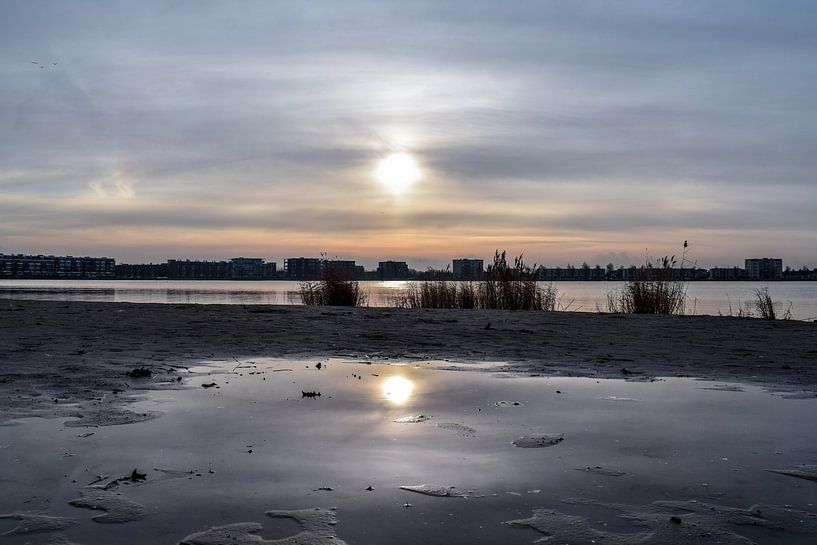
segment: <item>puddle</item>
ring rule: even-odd
[[[497,365],[470,373],[449,362],[402,362],[395,364],[330,360],[258,360],[210,362],[179,372],[187,389],[147,391],[128,411],[161,417],[115,426],[102,414],[93,416],[97,426],[79,430],[65,420],[28,419],[0,428],[0,514],[0,532],[26,526],[36,532],[4,535],[4,543],[148,544],[215,543],[229,534],[233,543],[347,543],[351,545],[436,542],[528,544],[547,536],[557,540],[599,539],[603,542],[688,543],[692,531],[708,532],[725,543],[810,544],[815,542],[817,430],[813,423],[817,399],[785,399],[751,386],[672,378],[658,381],[599,380],[496,375]]]

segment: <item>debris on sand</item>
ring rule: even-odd
[[[467,497],[463,493],[458,491],[454,486],[438,486],[423,484],[421,485],[402,485],[398,488],[405,490],[436,497],[460,497],[462,498]]]
[[[280,539],[267,540],[257,535],[264,528],[261,524],[250,522],[245,522],[212,528],[208,530],[190,535],[181,540],[180,545],[222,545],[228,543],[232,545],[316,545],[330,542],[334,545],[347,545],[336,534],[334,527],[337,523],[337,519],[333,511],[325,509],[305,509],[289,511],[268,511],[266,515],[273,518],[284,518],[294,520],[301,528],[300,533]]]
[[[534,435],[524,436],[512,442],[513,445],[520,448],[543,448],[555,445],[563,441],[565,436],[562,434],[540,434],[538,435]]]
[[[106,511],[105,513],[92,518],[93,521],[100,523],[124,523],[139,520],[145,517],[145,511],[143,506],[118,493],[103,489],[90,488],[80,492],[81,497],[68,503],[75,507]]]
[[[101,482],[109,478],[111,476],[107,475],[97,475],[94,480],[93,480],[86,485],[86,486],[90,486]]]
[[[0,536],[6,536],[35,533],[44,532],[52,532],[68,528],[76,524],[76,520],[71,518],[49,516],[45,515],[19,512],[0,514],[0,519],[9,519],[19,521],[18,525],[2,534]]]
[[[317,391],[302,391],[302,398],[314,398],[321,397],[321,393]]]
[[[617,477],[625,475],[626,473],[622,471],[607,469],[600,466],[588,466],[581,468],[574,468],[579,471],[590,473],[604,476]]]
[[[438,423],[437,427],[451,431],[462,437],[473,437],[477,434],[477,430],[468,426],[459,423],[447,422],[442,423]]]
[[[132,378],[148,378],[152,376],[152,369],[148,367],[139,367],[129,370],[131,371],[126,372],[126,375]]]
[[[788,476],[817,482],[817,465],[801,465],[800,467],[783,469],[772,469],[766,470],[770,472]]]
[[[105,480],[109,479],[109,475],[97,475],[95,479],[90,482],[86,486],[94,489],[109,490],[115,489],[122,483],[128,484],[145,482],[148,476],[144,473],[139,473],[136,467],[131,473],[108,481],[101,485]]]
[[[400,418],[394,420],[395,423],[399,423],[403,424],[408,423],[419,423],[424,422],[431,419],[431,416],[422,414],[416,415],[410,415]]]
[[[209,383],[203,383],[201,386],[206,389],[209,388],[211,388],[217,386],[217,383],[213,382]]]
[[[502,408],[514,406],[521,406],[521,403],[517,401],[508,401],[502,400],[494,403],[495,406],[498,407]]]
[[[620,402],[638,402],[639,400],[635,398],[611,396],[607,396],[605,397],[599,398],[600,400]]]

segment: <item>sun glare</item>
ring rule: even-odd
[[[405,192],[413,183],[420,179],[421,173],[415,160],[412,156],[406,153],[392,153],[380,161],[377,167],[376,174],[376,178],[392,192],[398,194]]]
[[[384,381],[383,386],[383,392],[386,399],[396,404],[401,404],[408,400],[413,390],[414,386],[411,381],[401,376],[393,376]]]

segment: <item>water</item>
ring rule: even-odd
[[[188,304],[300,304],[299,282],[277,281],[242,282],[238,281],[117,281],[0,280],[0,298],[51,300]],[[755,290],[767,284],[752,282],[693,282],[688,284],[687,297],[687,314],[737,314],[746,302],[753,302]],[[623,282],[554,282],[559,291],[561,306],[567,310],[594,312],[604,307],[609,291],[622,288]],[[783,312],[791,304],[793,318],[804,320],[817,319],[817,282],[774,282],[768,284],[771,295]],[[411,282],[399,282],[361,281],[370,306],[393,306],[395,299]]]
[[[181,372],[186,390],[147,390],[132,410],[164,412],[158,419],[126,425],[84,428],[64,427],[59,419],[27,419],[16,425],[0,427],[0,513],[20,511],[75,519],[75,524],[63,532],[72,543],[171,544],[210,527],[245,522],[264,526],[261,534],[267,541],[299,532],[302,514],[273,520],[265,511],[322,508],[317,516],[337,517],[339,524],[316,525],[350,545],[437,543],[529,544],[544,535],[512,521],[531,518],[538,508],[555,511],[540,521],[559,543],[591,543],[568,533],[582,527],[616,536],[648,531],[675,531],[677,538],[637,543],[704,544],[716,542],[702,537],[683,542],[683,531],[717,534],[718,543],[740,543],[737,534],[765,544],[812,544],[817,534],[815,511],[817,483],[767,471],[797,467],[817,461],[817,430],[812,423],[817,399],[785,399],[753,387],[673,378],[656,382],[534,377],[504,374],[499,366],[469,372],[437,361],[393,365],[333,360],[321,362],[296,360],[257,360],[253,362],[212,362]],[[146,474],[145,481],[118,484],[112,492],[142,508],[144,518],[122,524],[101,524],[90,520],[101,513],[68,505],[100,474],[103,484],[137,469]],[[707,510],[704,517],[658,503],[670,501],[688,507],[748,508],[758,503],[779,528],[768,529]],[[544,448],[517,448],[512,442],[536,434],[559,434],[564,439]],[[4,537],[9,544],[50,543],[50,534]],[[162,373],[132,383],[132,388],[171,379],[179,373]],[[450,495],[437,497],[399,488],[420,485]],[[659,518],[639,528],[622,515]],[[414,423],[395,422],[408,416],[425,415]],[[0,533],[16,523],[0,519]],[[668,522],[671,515],[684,521],[677,527]],[[320,396],[304,397],[303,392],[321,392]],[[598,543],[622,543],[610,537]],[[565,524],[577,516],[584,522]]]

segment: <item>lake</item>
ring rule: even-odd
[[[281,305],[300,304],[299,283],[287,281],[214,281],[164,280],[153,281],[100,280],[0,280],[0,298],[17,299],[182,304],[272,304]],[[778,302],[782,312],[791,305],[792,318],[803,320],[817,320],[817,282],[692,282],[687,285],[687,314],[737,314],[743,305],[754,300],[754,290],[767,285],[774,300]],[[607,294],[612,290],[621,289],[623,282],[553,282],[559,293],[562,310],[593,312],[605,305]],[[400,281],[366,281],[360,282],[368,296],[368,305],[378,307],[393,306],[396,297],[412,283]]]

